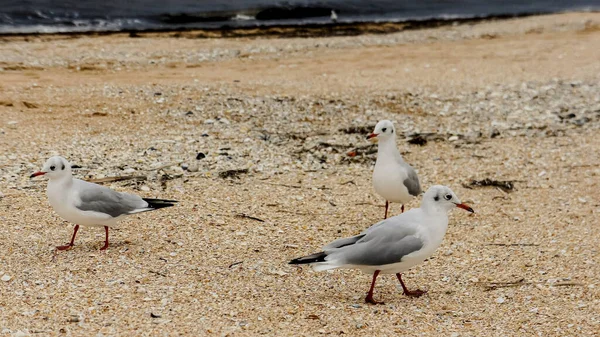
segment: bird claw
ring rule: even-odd
[[[383,305],[386,303],[382,301],[382,302],[375,301],[372,297],[366,297],[365,300],[366,303],[376,305]]]
[[[409,291],[407,290],[402,293],[405,295],[411,297],[419,297],[428,292],[423,290],[417,289],[418,290]]]
[[[56,249],[59,250],[68,250],[72,248],[73,246],[72,244],[68,244],[68,245],[61,246],[57,246]]]

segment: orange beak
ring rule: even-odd
[[[456,206],[472,213],[474,213],[474,210],[469,206],[463,203],[459,204],[456,204]]]
[[[377,137],[378,135],[379,134],[372,133],[370,134],[365,138],[370,139]]]
[[[46,172],[43,172],[39,171],[34,173],[29,177],[32,178],[46,174]]]

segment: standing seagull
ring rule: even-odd
[[[387,218],[389,203],[393,202],[402,204],[402,212],[404,212],[404,204],[409,202],[413,197],[418,196],[421,192],[421,188],[418,176],[414,168],[405,162],[400,154],[396,145],[396,135],[394,126],[392,122],[388,120],[383,120],[378,122],[373,133],[369,134],[366,139],[378,140],[378,149],[377,158],[373,174],[373,185],[376,192],[386,200],[384,220]]]
[[[325,246],[321,252],[292,260],[289,264],[310,264],[315,271],[319,271],[337,268],[358,269],[366,273],[373,274],[371,287],[365,299],[366,303],[379,304],[373,298],[373,292],[377,276],[381,273],[388,274],[396,274],[405,295],[418,297],[426,292],[421,290],[408,291],[401,277],[401,273],[416,265],[420,264],[434,253],[441,243],[448,227],[448,212],[457,206],[473,213],[473,209],[460,201],[451,189],[445,186],[437,185],[430,188],[425,194],[420,208],[412,209],[407,212],[375,224],[355,237],[338,239]]]
[[[178,201],[158,199],[146,199],[135,195],[114,191],[103,186],[72,178],[71,165],[66,159],[59,156],[54,156],[47,160],[41,171],[33,173],[30,178],[42,175],[49,177],[47,193],[51,206],[61,217],[70,222],[75,223],[74,232],[70,243],[64,246],[58,246],[57,250],[66,250],[72,247],[80,225],[87,226],[104,226],[106,234],[105,245],[99,250],[105,250],[109,247],[108,232],[109,227],[114,227],[121,218],[127,215],[173,206]]]

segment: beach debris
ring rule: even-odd
[[[200,160],[205,158],[207,156],[204,153],[200,152],[198,152],[196,156],[196,160]]]
[[[357,126],[353,126],[345,128],[339,129],[340,132],[347,134],[364,134],[365,136],[370,133],[371,133],[375,126],[375,124],[371,124],[373,125]]]
[[[232,263],[228,266],[228,268],[232,268],[232,267],[243,263],[243,261],[240,261]]]
[[[222,171],[218,174],[220,178],[224,179],[229,178],[235,178],[239,179],[239,176],[243,174],[246,174],[250,171],[247,169],[232,169],[230,170]]]
[[[428,141],[427,140],[427,139],[422,136],[418,134],[414,136],[407,141],[410,144],[422,146],[426,145]]]
[[[151,318],[160,318],[163,316],[156,314],[155,314],[151,312],[150,314]]]
[[[34,109],[40,107],[37,104],[25,101],[23,101],[22,104],[26,107],[30,109]]]
[[[485,187],[490,186],[499,188],[506,193],[511,192],[514,188],[514,181],[502,181],[486,178],[481,180],[473,180],[468,184],[463,184],[463,187],[471,189],[475,187]]]
[[[264,222],[266,221],[257,217],[252,216],[242,213],[240,213],[235,215],[237,216],[235,217],[240,218],[244,218],[254,220],[260,222]]]

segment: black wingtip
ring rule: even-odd
[[[313,263],[324,262],[327,255],[325,252],[320,252],[307,256],[301,257],[291,260],[288,264],[296,265],[299,264],[309,264]]]
[[[175,206],[175,205],[178,201],[175,200],[159,199],[143,198],[143,200],[147,202],[149,207],[154,209],[158,209],[163,208]]]

